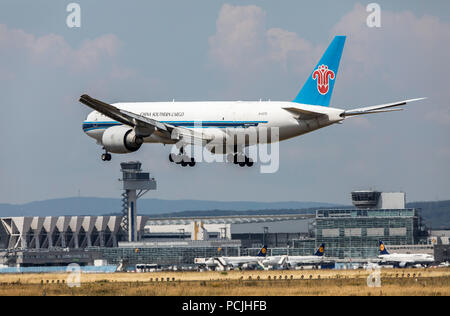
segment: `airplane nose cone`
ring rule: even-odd
[[[83,132],[87,133],[86,132],[89,127],[89,124],[85,123],[87,122],[85,120],[82,124],[82,128]]]
[[[98,127],[96,123],[87,121],[84,121],[82,125],[82,128],[85,133],[89,135],[92,134],[89,132],[96,130]]]
[[[101,139],[103,128],[102,130],[98,123],[96,122],[88,121],[84,121],[82,124],[82,129],[84,133],[90,137],[95,138],[93,139],[99,140]]]

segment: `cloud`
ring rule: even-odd
[[[221,9],[216,24],[216,33],[209,40],[209,57],[215,65],[235,79],[245,77],[249,73],[259,73],[264,69],[275,67],[284,71],[288,70],[293,63],[293,71],[303,70],[303,66],[307,64],[309,69],[313,58],[314,48],[311,43],[301,38],[295,33],[279,28],[266,28],[266,12],[259,7],[253,5],[249,6],[233,6],[226,3]]]
[[[332,30],[332,34],[344,34],[348,36],[349,43],[346,48],[347,59],[352,61],[352,75],[367,76],[372,74],[381,68],[384,72],[388,72],[397,75],[391,77],[390,83],[400,87],[408,86],[408,80],[401,80],[412,76],[421,76],[423,81],[435,80],[450,70],[450,65],[444,62],[450,51],[450,24],[440,21],[437,17],[426,15],[419,17],[408,11],[394,12],[382,10],[381,21],[381,28],[369,28],[366,24],[367,11],[361,4],[357,3],[349,13],[342,17]]]
[[[381,28],[369,28],[366,23],[368,13],[363,5],[356,3],[352,10],[343,16],[330,31],[330,35],[347,35],[348,38],[342,61],[337,92],[347,107],[358,106],[365,101],[369,105],[390,101],[386,96],[394,95],[399,99],[427,96],[433,104],[431,108],[422,107],[421,114],[425,120],[442,125],[450,125],[447,102],[449,98],[447,77],[450,72],[450,63],[445,62],[450,54],[450,25],[431,15],[416,16],[410,11],[394,12],[382,9],[381,20]],[[245,84],[247,90],[253,88],[259,91],[263,87],[273,85],[266,78],[290,79],[308,74],[324,49],[325,45],[314,45],[294,32],[278,28],[268,28],[266,22],[266,12],[258,6],[234,6],[226,3],[220,10],[216,23],[216,32],[209,40],[209,56],[212,64],[228,77],[231,87],[230,95],[241,95],[245,93],[241,87]],[[369,127],[368,119],[352,120],[351,125]],[[375,94],[380,96],[371,102],[367,102],[367,95]]]
[[[5,137],[0,140],[0,147],[5,149],[0,154],[0,187],[0,201],[19,201],[44,198],[54,195],[71,195],[75,186],[86,188],[80,183],[85,183],[88,173],[94,171],[94,165],[87,163],[87,157],[95,158],[101,149],[81,132],[80,124],[90,110],[77,101],[79,96],[85,92],[107,100],[123,97],[125,88],[130,90],[128,83],[133,80],[135,86],[147,81],[139,81],[134,70],[127,67],[121,61],[121,43],[115,35],[109,34],[85,40],[76,47],[72,47],[61,35],[49,34],[39,36],[0,24],[0,89],[2,112],[0,119],[0,132],[10,137]],[[21,171],[14,174],[11,169],[4,166],[17,166]],[[63,173],[71,177],[71,184],[67,185]],[[40,179],[39,186],[25,174],[33,175],[33,179]],[[19,138],[20,142],[12,141]]]
[[[3,56],[7,56],[21,62],[31,63],[31,66],[44,65],[51,67],[62,68],[68,70],[73,73],[77,73],[95,68],[99,65],[103,58],[108,58],[115,57],[121,44],[117,37],[111,34],[104,35],[91,40],[85,40],[78,49],[72,49],[62,36],[53,34],[37,37],[22,30],[18,29],[10,29],[5,24],[0,24],[0,52]]]
[[[304,60],[302,64],[311,59],[314,48],[312,44],[304,39],[298,37],[296,33],[287,31],[280,28],[270,28],[266,33],[268,44],[269,44],[268,57],[271,61],[281,64],[284,68],[284,70],[288,70],[288,66],[292,60],[300,57]]]
[[[381,16],[381,28],[369,28],[366,24],[367,13],[364,6],[357,3],[351,11],[341,18],[339,22],[332,28],[332,34],[344,34],[348,36],[348,42],[346,46],[342,62],[345,66],[339,79],[345,91],[357,90],[365,94],[372,93],[397,95],[401,98],[407,98],[427,96],[430,100],[421,103],[423,117],[427,120],[441,124],[450,124],[448,108],[448,100],[450,96],[448,86],[448,75],[450,71],[450,63],[446,62],[450,53],[450,24],[443,21],[436,17],[428,15],[417,16],[409,11],[394,12],[382,9]],[[428,104],[433,107],[424,108],[422,104]]]
[[[264,61],[264,52],[267,51],[265,37],[265,12],[260,8],[256,6],[248,6],[244,7],[225,4],[220,11],[216,24],[216,34],[209,39],[210,49],[210,56],[218,65],[229,71],[238,71],[244,66],[248,69],[260,67]]]

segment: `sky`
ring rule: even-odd
[[[140,160],[158,181],[158,190],[146,195],[154,198],[235,201],[312,201],[349,204],[351,190],[374,189],[385,191],[405,191],[408,201],[450,199],[450,105],[449,77],[450,73],[450,1],[377,1],[381,8],[381,28],[369,28],[366,23],[368,1],[268,1],[264,0],[244,1],[178,0],[144,1],[78,0],[81,10],[81,28],[69,28],[66,23],[68,1],[54,0],[31,1],[17,0],[1,0],[0,8],[0,203],[24,203],[32,201],[76,196],[120,197],[120,161]],[[280,143],[280,170],[272,174],[261,174],[258,168],[241,168],[227,164],[200,164],[194,168],[182,168],[168,162],[169,146],[145,145],[138,152],[124,156],[114,156],[110,163],[100,161],[101,147],[82,132],[81,125],[90,110],[77,101],[84,92],[108,102],[147,101],[263,100],[267,99],[289,101],[295,97],[325,49],[335,35],[348,35],[330,106],[347,109],[427,96],[426,101],[409,104],[406,111],[350,119],[341,124]]]

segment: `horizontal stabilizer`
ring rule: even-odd
[[[404,109],[397,109],[383,110],[386,109],[392,108],[394,107],[406,105],[408,103],[423,100],[427,98],[415,98],[417,99],[413,99],[407,100],[391,103],[379,105],[360,108],[344,111],[340,116],[345,117],[359,115],[372,114],[388,112],[403,110]]]
[[[319,117],[327,114],[324,113],[306,110],[295,107],[288,107],[286,108],[282,108],[285,110],[297,116],[298,116],[298,118],[305,120]]]
[[[405,109],[399,108],[401,109],[397,109],[381,110],[366,111],[362,112],[348,112],[350,113],[345,112],[345,116],[348,117],[360,115],[370,114],[374,114],[390,112],[402,111]]]

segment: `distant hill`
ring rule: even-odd
[[[421,208],[422,210],[421,214],[428,228],[437,229],[450,229],[450,200],[446,200],[444,201],[420,202],[415,202],[407,203],[407,207],[412,208]]]
[[[314,214],[318,207],[311,208],[285,209],[273,209],[245,210],[238,211],[232,210],[216,210],[194,211],[186,211],[170,213],[150,215],[152,217],[162,217],[160,218],[169,217],[194,217],[221,216],[247,216],[260,215],[297,214]]]
[[[53,216],[76,215],[93,215],[120,214],[122,203],[120,199],[106,198],[98,198],[79,197],[73,198],[55,199],[28,203],[19,205],[11,204],[0,204],[0,217],[19,216]],[[316,202],[250,202],[246,201],[240,202],[209,201],[197,200],[173,200],[151,199],[140,199],[138,202],[138,208],[139,214],[146,215],[166,214],[171,213],[187,211],[200,211],[217,210],[226,211],[230,210],[235,211],[259,210],[278,209],[300,209],[324,207],[333,207],[338,205],[333,204]]]
[[[225,215],[249,215],[311,213],[320,208],[351,207],[341,205],[317,202],[268,202],[236,201],[230,202],[220,201],[186,200],[140,199],[138,203],[139,214],[153,216],[202,216]],[[0,204],[0,217],[21,216],[46,216],[91,215],[97,216],[102,215],[121,214],[121,199],[103,198],[76,197],[33,202],[19,205],[11,204]],[[408,208],[422,208],[422,216],[427,226],[434,229],[450,228],[450,200],[444,201],[406,203]]]

